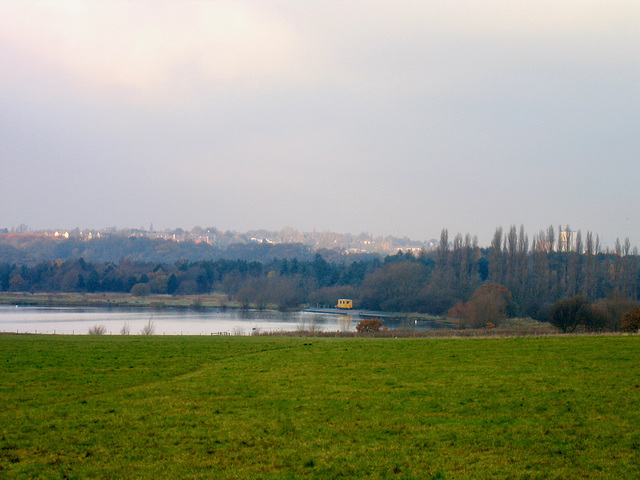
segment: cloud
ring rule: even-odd
[[[71,0],[44,2],[3,2],[0,6],[0,35],[4,44],[11,46],[29,59],[68,76],[75,83],[93,92],[99,93],[113,89],[158,102],[177,96],[181,100],[203,88],[218,91],[244,85],[246,89],[281,79],[283,70],[290,69],[298,54],[291,30],[276,17],[263,10],[249,8],[240,2],[165,1],[112,2]]]
[[[608,61],[624,39],[637,40],[636,29],[640,8],[631,2],[571,1],[553,2],[461,1],[439,2],[410,1],[400,2],[310,2],[172,1],[168,0],[103,2],[98,0],[0,2],[0,39],[29,60],[68,78],[79,87],[95,95],[117,92],[137,101],[177,104],[188,101],[197,102],[202,96],[244,91],[247,95],[270,88],[309,89],[337,86],[361,95],[374,95],[393,87],[408,94],[431,88],[437,94],[457,83],[460,89],[497,80],[482,71],[487,62],[502,64],[504,70],[523,61],[562,60],[593,62],[594,55]]]

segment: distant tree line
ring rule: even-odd
[[[550,227],[533,237],[531,243],[523,228],[512,226],[506,232],[498,227],[488,248],[479,247],[476,239],[458,234],[451,240],[446,229],[442,231],[438,247],[433,251],[423,251],[418,254],[400,252],[385,258],[369,255],[350,261],[336,252],[326,251],[287,258],[275,258],[273,249],[260,260],[229,259],[163,262],[142,262],[126,258],[118,262],[88,262],[83,257],[21,265],[9,262],[0,263],[0,290],[42,292],[124,292],[136,295],[222,293],[245,306],[293,308],[303,304],[333,306],[339,298],[353,298],[357,307],[374,310],[447,314],[466,326],[496,325],[508,317],[521,316],[544,320],[557,318],[560,328],[566,331],[580,323],[595,330],[621,328],[623,315],[639,304],[640,265],[636,248],[631,248],[628,240],[616,241],[614,249],[603,251],[597,235]],[[568,300],[581,304],[567,312],[578,312],[569,319],[561,313],[559,303]]]
[[[232,259],[255,260],[263,262],[276,258],[297,258],[301,260],[309,260],[316,251],[329,248],[349,252],[357,257],[364,252],[368,254],[386,254],[394,251],[394,246],[419,248],[422,244],[407,238],[385,237],[374,237],[364,233],[357,235],[320,232],[305,233],[290,229],[284,229],[279,232],[270,232],[262,230],[241,233],[228,231],[222,232],[209,226],[206,230],[196,226],[188,233],[179,228],[162,234],[135,229],[117,230],[113,228],[96,231],[82,231],[78,229],[62,233],[57,231],[29,232],[24,225],[11,233],[5,228],[0,230],[0,262],[32,265],[39,262],[83,258],[89,262],[118,262],[125,258],[136,261],[169,263],[184,260],[194,261],[203,260]]]
[[[310,299],[314,302],[314,292],[333,287],[355,287],[362,284],[365,276],[376,268],[380,261],[355,261],[348,264],[336,262],[331,263],[316,253],[311,261],[300,261],[296,258],[265,262],[238,260],[224,260],[192,262],[185,260],[169,264],[130,261],[94,263],[86,262],[83,258],[42,262],[32,266],[0,263],[0,291],[31,292],[76,292],[85,293],[108,292],[132,293],[138,295],[159,294],[180,295],[194,295],[214,292],[223,293],[247,306],[251,304],[260,306],[275,305],[282,308],[294,307]]]
[[[109,235],[88,240],[77,238],[59,238],[23,233],[21,234],[0,234],[0,261],[12,264],[33,266],[38,263],[57,260],[66,260],[83,258],[86,262],[98,263],[107,262],[120,262],[124,260],[157,263],[172,263],[184,260],[195,261],[203,260],[234,259],[253,260],[264,262],[278,258],[289,258],[310,259],[314,256],[310,247],[297,243],[283,243],[275,244],[252,242],[240,242],[222,247],[188,241],[182,242],[170,240],[132,236]]]

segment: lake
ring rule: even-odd
[[[207,335],[216,334],[249,335],[256,332],[305,330],[326,331],[354,331],[358,320],[347,315],[341,315],[305,312],[287,312],[227,309],[198,311],[186,310],[134,310],[118,309],[0,306],[0,332],[56,334],[87,334],[90,328],[100,325],[104,326],[107,334],[118,335],[126,328],[132,334],[139,334],[145,326],[152,325],[155,335]]]

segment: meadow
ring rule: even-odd
[[[480,339],[220,337],[0,335],[0,477],[46,479],[183,479],[382,478],[405,479],[640,479],[640,336],[569,336]]]

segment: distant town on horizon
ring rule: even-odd
[[[407,237],[383,236],[375,236],[365,232],[357,234],[315,230],[307,232],[288,227],[275,231],[260,229],[239,232],[232,230],[221,230],[215,227],[205,227],[196,226],[189,230],[181,228],[155,230],[152,223],[148,228],[120,228],[113,226],[96,229],[90,228],[80,228],[68,229],[52,228],[32,230],[25,223],[16,227],[0,228],[0,234],[28,234],[44,237],[88,240],[110,236],[133,237],[205,244],[219,248],[224,248],[236,244],[302,244],[314,250],[325,249],[336,249],[349,253],[374,253],[383,254],[396,253],[399,249],[404,252],[435,249],[439,241],[435,239],[424,241],[411,240]]]
[[[276,231],[264,229],[258,229],[241,232],[233,230],[222,230],[215,227],[204,227],[196,226],[189,230],[181,228],[169,228],[155,230],[152,222],[148,229],[143,226],[136,228],[111,226],[100,228],[83,228],[63,229],[57,228],[31,229],[26,223],[18,226],[0,228],[0,235],[30,235],[49,238],[85,240],[108,237],[131,237],[203,244],[222,249],[239,244],[268,244],[272,245],[293,244],[300,244],[312,250],[338,250],[346,254],[372,254],[389,255],[401,251],[405,253],[416,253],[435,250],[443,242],[442,234],[447,233],[447,246],[452,247],[456,241],[483,248],[488,248],[496,243],[495,235],[500,234],[506,250],[509,235],[517,235],[520,241],[532,246],[544,239],[555,230],[559,250],[581,250],[587,236],[591,236],[601,251],[621,251],[627,254],[637,254],[637,248],[631,246],[628,236],[623,240],[616,238],[614,246],[600,242],[599,234],[572,229],[568,226],[550,226],[532,237],[532,242],[521,224],[518,231],[515,225],[511,225],[508,230],[500,226],[496,228],[493,239],[490,244],[480,245],[475,235],[448,232],[446,228],[442,229],[438,237],[424,241],[411,239],[407,236],[373,235],[367,232],[355,233],[339,233],[327,230],[318,231],[314,228],[311,232],[285,227]]]

